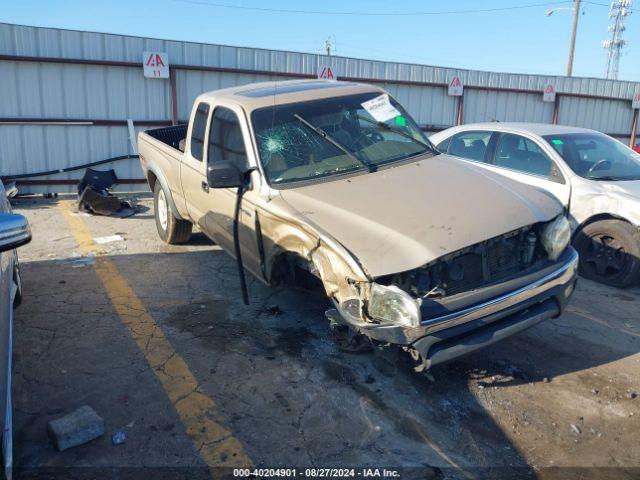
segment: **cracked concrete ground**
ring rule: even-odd
[[[128,219],[81,217],[95,237],[120,234],[125,240],[103,245],[108,256],[198,381],[198,390],[214,401],[227,429],[239,440],[256,467],[320,467],[337,466],[436,467],[426,471],[438,478],[568,478],[569,474],[606,478],[636,478],[640,473],[639,421],[640,395],[640,288],[616,290],[582,280],[567,312],[561,318],[545,323],[493,347],[432,370],[429,378],[412,373],[398,350],[386,349],[363,355],[343,354],[333,345],[323,313],[328,304],[320,291],[286,288],[269,288],[250,278],[250,306],[242,305],[234,261],[199,233],[186,246],[164,246],[156,235],[151,198],[141,195],[134,200],[146,210]],[[15,209],[29,217],[35,240],[20,251],[25,298],[15,317],[14,420],[15,463],[18,477],[74,477],[205,478],[211,475],[157,378],[121,320],[88,258],[84,258],[55,200],[28,198],[16,200]],[[57,452],[46,436],[46,422],[85,404],[92,406],[106,421],[106,437],[63,452]],[[129,436],[125,445],[111,445],[110,434],[124,428]]]

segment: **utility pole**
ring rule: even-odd
[[[573,24],[571,38],[570,43],[569,58],[567,70],[567,76],[572,76],[574,57],[575,43],[579,17],[580,11],[580,6],[581,0],[574,0],[574,11]]]
[[[610,79],[618,79],[619,64],[621,49],[628,43],[622,38],[622,34],[625,30],[624,20],[631,12],[632,0],[618,0],[611,3],[611,7],[609,16],[613,23],[609,25],[608,30],[611,34],[611,37],[602,43],[603,47],[607,50],[607,61],[605,71],[605,78]]]

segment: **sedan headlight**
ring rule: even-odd
[[[561,215],[546,225],[545,224],[541,234],[541,242],[548,255],[549,259],[554,261],[558,259],[561,254],[569,244],[571,235],[570,226],[569,222],[565,216]]]
[[[418,326],[420,322],[420,310],[418,301],[396,286],[384,286],[373,283],[371,289],[368,310],[369,315],[375,319],[389,323],[410,327]]]

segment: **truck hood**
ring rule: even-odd
[[[548,193],[446,155],[438,156],[369,173],[323,183],[280,191],[282,198],[311,224],[319,228],[339,242],[354,255],[369,275],[373,277],[410,270],[421,266],[444,255],[485,240],[537,222],[551,220],[562,211],[561,205]]]

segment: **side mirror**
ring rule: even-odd
[[[0,252],[8,251],[23,245],[31,241],[31,232],[27,220],[23,215],[10,213],[0,213]]]
[[[207,182],[211,188],[236,188],[241,187],[244,183],[244,172],[240,171],[236,165],[228,161],[219,161],[207,166]]]

